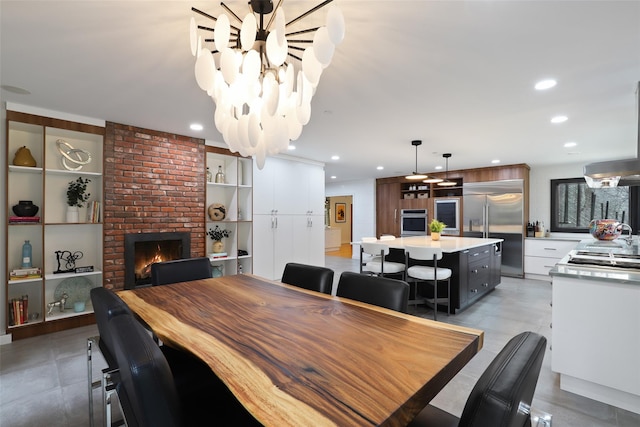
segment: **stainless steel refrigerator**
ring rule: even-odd
[[[523,277],[524,218],[523,179],[475,183],[463,183],[463,237],[499,238],[504,239],[502,246],[502,263],[501,274],[506,276]]]

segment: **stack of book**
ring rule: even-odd
[[[23,295],[22,297],[16,298],[11,299],[8,304],[9,321],[9,325],[12,326],[20,325],[28,322],[28,295]]]
[[[209,255],[209,259],[213,261],[214,260],[216,259],[227,258],[227,255],[228,256],[226,252],[221,252],[219,253],[210,253]]]
[[[10,272],[10,280],[18,280],[25,279],[42,278],[41,269],[37,267],[32,268],[21,268],[15,269]]]
[[[10,216],[9,219],[9,223],[39,223],[40,221],[40,216],[23,217],[19,216]]]
[[[87,208],[87,216],[86,221],[90,223],[99,223],[101,219],[100,210],[100,202],[98,201],[92,201],[88,203]]]

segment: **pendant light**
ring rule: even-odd
[[[445,175],[445,180],[436,184],[439,186],[445,186],[447,187],[451,186],[455,186],[458,184],[454,181],[452,181],[448,180],[448,159],[453,155],[450,153],[445,153],[442,155],[446,162]]]
[[[422,140],[414,140],[410,142],[415,148],[416,153],[415,156],[415,167],[414,171],[411,175],[405,176],[406,179],[411,180],[417,180],[428,179],[428,175],[420,174],[416,171],[418,170],[417,165],[417,148],[422,144]]]

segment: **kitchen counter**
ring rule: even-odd
[[[394,240],[388,240],[381,242],[386,244],[391,248],[396,248],[403,249],[407,246],[416,246],[437,247],[442,248],[443,253],[453,253],[488,245],[492,245],[503,241],[503,239],[483,238],[458,237],[450,236],[441,236],[440,240],[436,241],[432,240],[430,236],[412,236],[410,237],[401,237]]]
[[[630,245],[619,239],[607,242],[587,239],[582,241],[551,270],[552,282],[552,370],[560,374],[560,387],[564,390],[640,414],[640,356],[640,270],[608,266],[569,264],[568,259],[579,251],[584,251],[583,256],[591,257],[590,253],[610,253],[616,255],[638,255],[637,239]]]

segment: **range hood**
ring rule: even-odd
[[[583,171],[584,177],[588,186],[592,188],[601,188],[621,186],[640,186],[640,157],[630,159],[626,159],[600,162],[588,164],[584,166]],[[639,81],[636,93],[637,94],[638,118],[638,144],[636,156],[640,156],[640,82]]]

